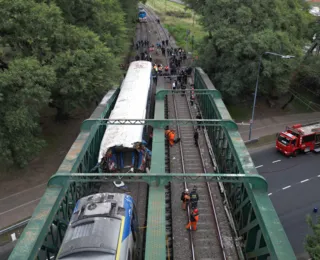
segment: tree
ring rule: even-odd
[[[311,215],[307,216],[307,222],[309,226],[312,230],[313,235],[308,235],[306,236],[305,247],[306,250],[309,254],[312,260],[313,259],[320,259],[320,218],[318,218],[316,223],[313,223],[311,216],[309,216]]]
[[[44,145],[44,141],[40,138],[39,115],[39,111],[48,103],[50,95],[50,89],[56,81],[55,72],[50,66],[41,66],[39,62],[33,58],[13,59],[8,69],[0,73],[0,159],[2,163],[13,164],[24,166],[33,155],[38,153]]]
[[[35,56],[40,60],[45,60],[53,55],[52,48],[59,35],[59,32],[63,31],[63,26],[64,22],[59,8],[53,4],[49,6],[43,3],[36,3],[32,0],[28,1],[20,0],[4,0],[0,2],[0,46],[10,46],[13,54],[18,57]]]
[[[111,87],[119,85],[120,69],[113,64],[118,64],[117,60],[103,44],[98,44],[93,48],[83,49],[79,49],[72,51],[63,52],[55,57],[52,63],[55,69],[58,81],[51,90],[51,105],[57,108],[58,113],[57,116],[58,119],[68,117],[68,112],[77,107],[84,107],[101,96],[103,94]]]
[[[211,36],[205,38],[200,51],[200,57],[201,65],[209,75],[218,88],[224,93],[225,97],[234,97],[251,94],[255,85],[259,59],[261,54],[267,51],[293,55],[298,57],[294,60],[287,60],[272,56],[264,56],[260,78],[260,91],[272,95],[283,93],[287,91],[289,86],[291,73],[294,69],[299,58],[302,54],[302,49],[306,41],[305,39],[308,25],[311,20],[307,10],[303,9],[304,3],[299,0],[274,0],[240,1],[225,0],[207,1],[187,0],[202,16],[201,22]]]
[[[3,34],[2,43],[3,46],[9,45],[17,57],[22,57],[31,56],[35,57],[44,65],[53,66],[56,72],[57,80],[51,91],[50,106],[57,108],[57,119],[62,119],[67,118],[72,109],[86,104],[95,97],[99,97],[109,89],[114,86],[120,74],[119,61],[112,53],[111,49],[107,48],[100,40],[99,36],[85,27],[77,27],[73,25],[64,23],[60,9],[53,3],[48,4],[31,1],[16,0],[12,1],[6,0],[1,2],[1,20],[0,30]],[[17,17],[17,19],[11,19],[11,17]]]
[[[138,15],[138,0],[119,0],[120,3],[125,13],[126,23],[128,28],[132,27],[130,25],[131,23],[131,25],[136,23]],[[140,1],[145,4],[146,2],[146,0]]]
[[[72,0],[68,1],[62,0],[55,0],[58,6],[60,7],[67,22],[77,26],[87,27],[101,37],[101,41],[105,43],[107,47],[111,48],[114,53],[117,54],[122,53],[128,42],[127,38],[124,13],[118,0]]]
[[[308,56],[302,63],[299,67],[293,78],[292,83],[292,87],[296,88],[297,89],[307,89],[311,92],[318,96],[320,96],[320,60],[318,56]]]

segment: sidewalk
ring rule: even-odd
[[[287,125],[290,126],[296,124],[304,124],[309,123],[316,122],[320,121],[320,112],[311,112],[313,113],[291,114],[293,115],[278,116],[262,119],[255,119],[252,130],[251,139],[258,138],[269,135],[275,134],[284,130]],[[244,141],[248,141],[249,129],[249,125],[239,125],[239,131]],[[236,123],[241,123],[240,121]]]

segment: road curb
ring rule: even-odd
[[[248,144],[257,143],[259,140],[259,138],[256,138],[249,140],[243,142],[247,145]]]

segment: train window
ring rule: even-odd
[[[125,216],[125,209],[122,207],[118,207],[118,211],[117,214],[123,216]]]

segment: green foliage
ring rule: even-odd
[[[126,24],[126,20],[137,16],[137,1],[117,0],[72,0],[68,1],[52,0],[1,0],[0,5],[0,124],[0,160],[5,163],[13,163],[23,166],[43,147],[44,143],[40,138],[41,130],[39,126],[39,112],[45,104],[56,108],[58,119],[67,116],[73,109],[86,106],[101,97],[111,88],[119,84],[120,72],[118,53],[125,54],[128,49],[133,22]]]
[[[166,15],[171,16],[173,16],[179,18],[192,18],[192,14],[190,13],[178,11],[168,11],[167,10]]]
[[[310,228],[312,229],[313,233],[312,235],[308,235],[306,236],[305,247],[306,250],[309,254],[312,260],[313,259],[320,259],[320,218],[318,218],[316,223],[313,223],[311,216],[307,216],[307,222]]]
[[[124,12],[122,11],[121,6],[118,0],[71,0],[67,1],[63,0],[55,0],[58,6],[60,7],[67,22],[77,26],[87,27],[101,37],[101,41],[105,43],[107,47],[111,48],[115,54],[121,53],[126,43],[126,32]]]
[[[287,60],[264,54],[260,80],[260,90],[266,94],[280,94],[287,91],[290,83],[290,76],[302,54],[302,49],[306,42],[307,28],[312,18],[304,7],[304,3],[299,0],[273,0],[239,1],[226,0],[206,1],[187,0],[202,16],[202,23],[211,36],[205,39],[200,52],[201,65],[209,75],[219,89],[228,97],[233,97],[250,94],[254,88],[257,75],[258,64],[260,55],[267,51],[297,56],[295,60]]]
[[[53,61],[53,65],[55,69],[58,80],[51,91],[52,105],[57,108],[60,116],[64,116],[66,112],[78,107],[85,106],[89,104],[107,91],[110,86],[116,86],[120,75],[119,68],[113,65],[119,63],[106,47],[102,45],[97,45],[90,49],[84,50],[79,49],[74,51],[68,51],[57,55]]]
[[[119,0],[119,1],[121,5],[123,10],[124,10],[127,24],[132,24],[136,22],[137,20],[138,8],[137,10],[139,0]],[[142,3],[146,3],[146,0],[143,0]],[[130,25],[129,26],[130,28]]]
[[[292,86],[298,90],[303,90],[307,89],[308,90],[312,93],[319,97],[320,95],[320,60],[318,56],[311,56],[304,60],[303,62],[300,66],[293,78],[292,85]]]
[[[0,41],[1,46],[10,46],[12,51],[18,56],[32,56],[34,55],[40,59],[45,59],[45,56],[51,56],[51,48],[62,30],[63,22],[60,9],[53,4],[49,6],[43,3],[35,3],[34,1],[14,0],[4,0],[0,2],[0,30],[1,34]]]
[[[39,138],[40,130],[38,121],[40,109],[48,103],[50,94],[50,89],[56,81],[54,70],[47,66],[41,66],[39,62],[33,58],[23,58],[21,59],[16,59],[10,63],[10,69],[0,73],[0,92],[1,96],[0,105],[0,159],[2,163],[15,163],[23,167],[33,155],[40,151],[45,143]]]

